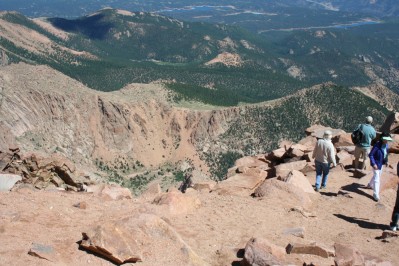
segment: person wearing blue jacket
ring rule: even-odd
[[[398,185],[396,199],[395,205],[393,210],[392,215],[390,226],[390,229],[393,231],[397,231],[398,227],[399,215],[399,183]],[[397,164],[397,175],[399,178],[399,161]]]
[[[388,151],[389,153],[388,141],[392,141],[392,139],[388,133],[382,133],[379,141],[375,144],[370,152],[369,156],[370,160],[370,164],[373,169],[373,176],[368,185],[368,187],[373,189],[374,192],[373,195],[374,200],[378,202],[380,198],[379,196],[380,184],[380,179],[382,171],[383,165],[388,165]]]

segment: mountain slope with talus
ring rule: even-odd
[[[398,234],[389,230],[389,222],[396,195],[397,179],[394,168],[399,159],[397,154],[389,154],[390,160],[389,166],[384,169],[381,179],[380,202],[373,201],[371,190],[366,187],[371,177],[371,171],[361,178],[349,170],[354,156],[344,151],[347,157],[340,157],[341,166],[331,169],[326,188],[315,194],[311,186],[315,179],[315,171],[311,168],[302,169],[306,174],[294,169],[286,180],[283,175],[264,177],[271,168],[285,165],[270,156],[277,152],[269,152],[240,158],[229,171],[229,178],[216,184],[194,182],[184,194],[170,186],[167,192],[153,186],[140,197],[111,198],[112,194],[99,193],[97,185],[87,192],[75,192],[52,189],[40,190],[25,184],[17,184],[11,192],[0,192],[1,216],[0,231],[2,238],[0,263],[8,265],[28,264],[33,265],[118,265],[240,265],[244,263],[256,265],[263,261],[272,261],[281,265],[348,265],[348,261],[360,261],[366,265],[370,263],[398,264]],[[309,153],[316,136],[311,135],[297,143],[290,144]],[[333,129],[341,136],[347,135],[340,129]],[[307,162],[307,166],[312,166],[313,162]],[[114,187],[115,196],[118,190]]]
[[[10,143],[18,145],[25,151],[35,150],[47,153],[60,152],[76,162],[95,167],[99,161],[113,165],[119,156],[132,162],[139,161],[149,168],[156,168],[170,161],[192,160],[195,165],[212,174],[213,178],[223,179],[226,170],[238,156],[262,152],[274,148],[283,139],[297,140],[302,137],[305,128],[316,123],[338,127],[349,130],[354,126],[354,121],[361,121],[367,115],[373,115],[377,125],[381,125],[388,110],[372,99],[358,92],[330,84],[317,86],[275,101],[229,108],[216,108],[209,106],[205,109],[182,108],[174,100],[173,93],[160,84],[131,84],[116,92],[100,92],[89,89],[82,84],[46,66],[34,66],[22,63],[0,67],[1,91],[0,95],[1,129],[4,133],[1,143],[2,149],[6,149]],[[345,111],[349,105],[352,112]],[[334,97],[335,101],[324,101]]]

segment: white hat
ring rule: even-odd
[[[331,139],[332,135],[332,132],[329,130],[328,130],[324,131],[324,133],[323,138],[327,139]]]
[[[381,139],[383,140],[392,141],[394,140],[389,136],[383,136]]]
[[[367,116],[366,119],[366,123],[371,124],[373,122],[373,118],[371,116]]]

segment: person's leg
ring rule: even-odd
[[[373,169],[373,175],[371,179],[368,184],[368,188],[372,188],[374,191],[374,186],[376,173],[374,172],[377,170]]]
[[[380,183],[380,177],[382,172],[382,168],[381,170],[374,170],[374,177],[373,175],[374,180],[374,184],[373,191],[374,191],[373,196],[376,201],[377,201],[381,198],[379,197]]]
[[[396,200],[394,208],[392,213],[391,224],[390,222],[391,229],[396,230],[398,229],[399,215],[399,187],[398,185],[397,191]]]
[[[359,160],[361,153],[361,148],[360,148],[356,146],[355,145],[354,156],[355,156],[354,167],[356,169],[358,169],[359,164]]]
[[[316,173],[316,179],[315,188],[316,190],[320,189],[320,185],[322,177],[323,169],[323,164],[317,161],[315,161]]]
[[[321,186],[323,188],[325,188],[327,184],[328,178],[328,176],[330,168],[328,163],[323,163],[323,176]]]
[[[361,168],[365,170],[369,169],[368,161],[369,159],[370,147],[366,148],[363,148],[362,154],[363,158],[363,168]]]

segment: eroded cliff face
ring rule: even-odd
[[[212,111],[197,111],[172,107],[167,101],[167,91],[157,84],[132,84],[117,92],[105,93],[91,90],[80,83],[48,67],[20,64],[0,67],[0,149],[6,149],[11,145],[17,145],[24,151],[41,151],[48,154],[61,153],[77,163],[92,164],[96,158],[105,161],[112,161],[118,157],[141,161],[146,166],[162,164],[167,161],[175,161],[189,158],[195,165],[204,165],[200,158],[203,147],[208,147],[217,141],[219,135],[226,131],[229,123],[240,110],[235,108]]]

